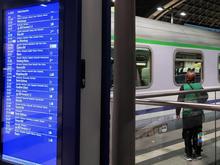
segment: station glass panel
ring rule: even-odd
[[[203,59],[202,54],[198,53],[184,52],[177,52],[175,56],[175,63],[174,70],[175,68],[174,74],[175,72],[174,78],[175,76],[175,81],[177,84],[181,84],[185,83],[185,74],[189,71],[195,72],[196,76],[196,78],[195,82],[202,82],[203,80]]]

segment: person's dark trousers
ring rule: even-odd
[[[201,143],[198,143],[198,133],[202,131],[202,127],[200,126],[198,127],[196,127],[188,129],[183,129],[183,137],[185,144],[185,152],[188,157],[192,157],[193,153],[193,148],[194,150],[196,155],[201,155],[201,151],[202,145]]]
[[[202,126],[198,126],[200,127],[195,127],[193,130],[193,148],[195,152],[196,155],[201,155],[202,147],[202,142],[199,142],[198,139],[198,135],[201,131],[202,133]]]
[[[185,144],[185,152],[188,157],[192,157],[192,141],[193,131],[190,129],[183,129],[183,137]]]

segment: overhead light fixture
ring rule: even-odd
[[[182,16],[186,16],[187,14],[185,12],[181,12],[180,15]]]
[[[165,9],[162,7],[157,7],[157,11],[163,11]]]
[[[112,2],[115,2],[115,0],[112,0]]]

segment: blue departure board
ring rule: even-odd
[[[4,83],[3,106],[3,120],[4,124],[3,133],[3,152],[2,159],[16,164],[29,165],[37,165],[41,164],[46,165],[57,165],[57,144],[58,140],[57,135],[58,122],[57,118],[58,114],[58,79],[59,35],[59,2],[52,2],[54,3],[42,4],[26,7],[5,10],[5,31],[4,35],[5,39],[4,64]]]

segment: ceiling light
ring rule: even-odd
[[[181,12],[180,15],[182,16],[186,16],[187,14],[185,12]]]
[[[163,7],[157,7],[157,11],[163,11],[164,10]]]

